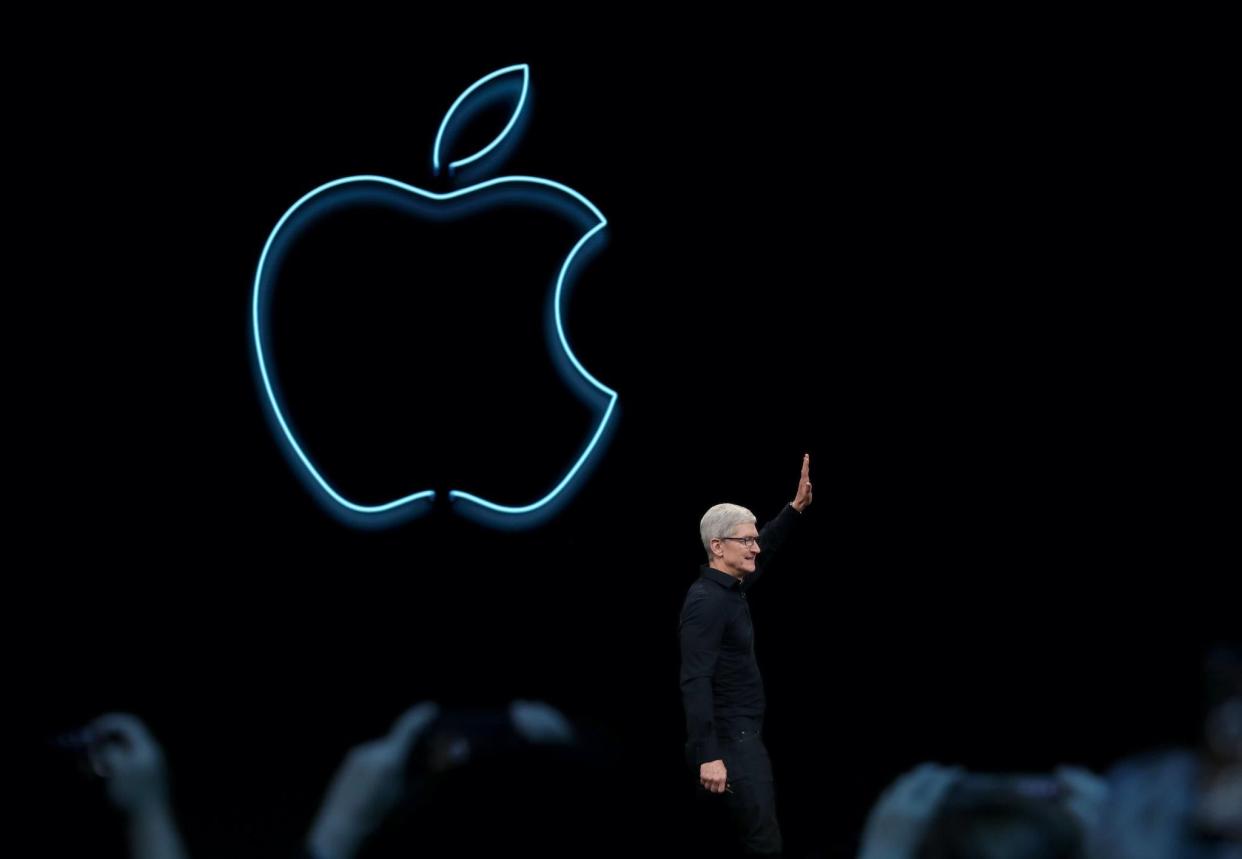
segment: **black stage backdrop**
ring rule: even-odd
[[[676,634],[679,605],[702,560],[696,524],[709,505],[731,499],[766,520],[794,496],[802,453],[811,453],[815,500],[788,555],[751,597],[782,819],[791,855],[849,851],[878,791],[923,759],[993,770],[1043,771],[1062,761],[1104,767],[1124,753],[1197,737],[1199,654],[1228,631],[1217,556],[1223,376],[1210,316],[1177,285],[1199,280],[1176,219],[1135,188],[1126,151],[1091,142],[1104,129],[1057,73],[1015,68],[1004,53],[893,49],[841,52],[846,42],[655,39],[606,47],[595,30],[552,51],[519,41],[454,50],[317,44],[82,51],[71,86],[44,81],[23,134],[22,256],[32,310],[10,322],[32,339],[15,374],[25,395],[18,467],[33,467],[15,543],[18,701],[32,746],[107,709],[140,713],[167,747],[182,821],[197,855],[276,856],[298,842],[341,755],[419,699],[465,707],[541,698],[600,730],[622,749],[641,796],[588,786],[684,844],[695,780],[683,765]],[[380,207],[326,216],[291,253],[272,306],[273,358],[306,444],[346,493],[373,502],[427,487],[441,494],[426,515],[380,530],[350,527],[311,494],[279,444],[255,373],[250,312],[255,268],[272,226],[307,191],[339,177],[373,173],[441,192],[455,186],[431,174],[431,151],[444,111],[477,78],[517,62],[531,65],[522,139],[473,181],[504,175],[542,176],[579,190],[608,217],[604,243],[581,264],[564,301],[566,335],[584,368],[619,395],[607,443],[556,515],[509,531],[455,516],[443,493],[456,487],[521,504],[556,482],[591,434],[602,401],[567,384],[548,350],[548,297],[568,240],[563,221],[504,205],[461,231]],[[37,749],[36,816],[49,854],[118,855],[120,835],[67,771]],[[459,155],[478,149],[504,126],[512,100],[481,114],[457,141]]]

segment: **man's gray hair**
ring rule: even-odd
[[[730,503],[721,503],[710,508],[704,515],[700,523],[700,538],[710,561],[712,557],[710,543],[711,539],[733,536],[733,531],[740,525],[756,523],[756,517],[746,508]]]

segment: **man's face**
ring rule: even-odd
[[[735,576],[747,575],[755,572],[755,559],[761,550],[757,541],[751,542],[748,547],[743,538],[749,537],[753,540],[759,535],[754,523],[737,526],[728,539],[719,539],[717,543],[724,555],[717,560],[725,572]]]

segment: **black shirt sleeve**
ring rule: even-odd
[[[681,668],[680,681],[687,724],[688,756],[696,765],[720,759],[714,724],[712,676],[719,656],[724,627],[724,607],[702,590],[692,589],[682,610],[679,632],[681,655]]]
[[[787,541],[789,536],[798,526],[804,514],[797,511],[790,504],[786,504],[779,513],[765,524],[759,533],[759,545],[761,550],[755,559],[756,571],[742,580],[741,589],[748,592],[762,575]]]

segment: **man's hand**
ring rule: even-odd
[[[890,859],[913,856],[926,830],[936,813],[944,797],[962,775],[962,770],[928,763],[904,774],[885,790],[870,812],[863,835],[858,859]]]
[[[181,838],[170,803],[167,766],[161,746],[144,723],[134,715],[111,712],[96,719],[84,729],[88,739],[87,755],[95,773],[106,780],[106,793],[111,803],[126,815],[128,822],[129,855],[135,859],[186,859],[189,855]]]
[[[88,751],[90,762],[96,774],[105,779],[108,798],[119,809],[128,814],[137,814],[168,807],[168,777],[163,751],[144,723],[132,714],[110,713],[96,719],[87,727],[92,738]]]
[[[809,453],[804,455],[799,483],[795,499],[791,504],[800,514],[803,510],[812,503],[812,487],[809,476],[809,466],[810,460]]]
[[[700,781],[703,787],[712,793],[722,793],[726,790],[727,772],[722,759],[700,764]]]
[[[418,740],[439,714],[439,708],[433,703],[422,703],[408,710],[398,718],[388,735],[356,746],[349,752],[330,786],[307,840],[307,844],[313,854],[324,859],[351,859],[398,805],[404,794],[404,777],[407,758]]]
[[[1088,844],[1097,832],[1109,797],[1109,789],[1106,780],[1083,768],[1061,765],[1054,770],[1056,779],[1066,792],[1065,807],[1076,819],[1084,833],[1085,840]]]

